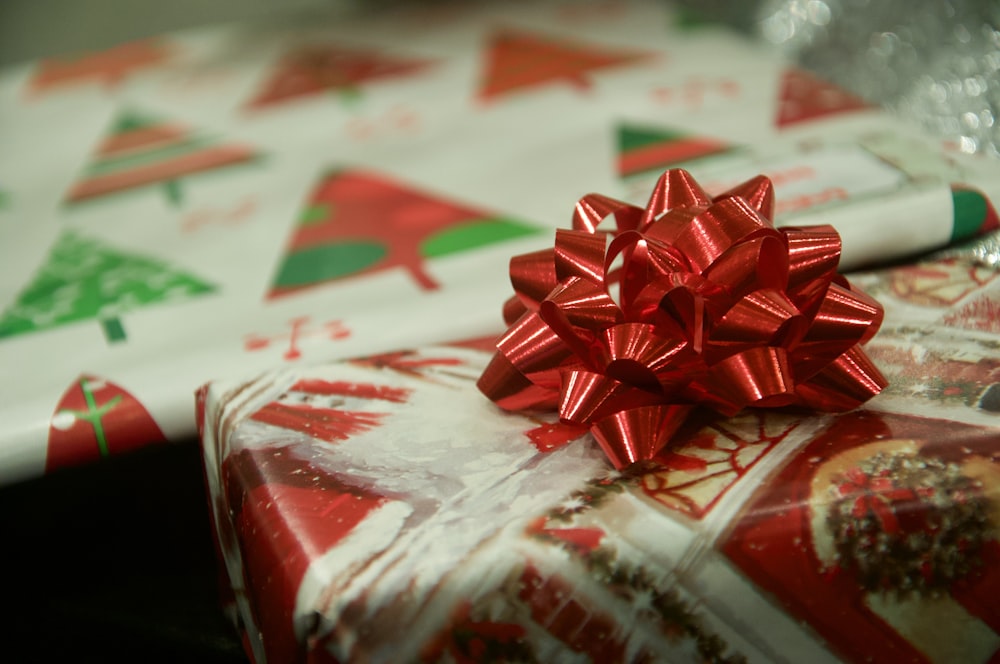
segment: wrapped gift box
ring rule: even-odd
[[[249,649],[256,661],[879,661],[988,662],[1000,654],[1000,428],[958,422],[956,407],[990,417],[973,399],[956,406],[946,386],[877,397],[866,409],[834,416],[755,410],[728,419],[703,413],[689,421],[653,462],[614,471],[591,436],[542,414],[505,414],[474,388],[490,355],[466,348],[434,347],[266,374],[248,383],[215,383],[199,392],[206,470],[218,541]],[[928,358],[889,372],[966,381],[969,392],[988,390],[996,371],[944,368]]]

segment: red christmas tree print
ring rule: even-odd
[[[304,97],[314,96],[329,91],[338,91],[350,94],[355,93],[361,84],[384,79],[393,79],[408,76],[426,69],[431,63],[425,60],[390,56],[377,51],[350,49],[332,45],[315,45],[304,47],[286,54],[277,65],[276,70],[256,95],[247,105],[251,110]]]
[[[121,387],[91,375],[83,375],[63,394],[50,422],[46,463],[46,472],[94,461],[111,455],[124,453],[147,445],[166,441],[165,435],[141,403]]]
[[[692,160],[730,151],[735,147],[725,141],[705,136],[701,136],[671,129],[655,129],[625,124],[618,128],[618,173],[624,177],[652,170],[661,171]]]
[[[104,138],[78,182],[74,185],[67,198],[68,202],[75,203],[106,195],[159,184],[171,205],[178,206],[183,202],[179,178],[193,174],[254,161],[257,157],[253,151],[241,145],[218,144],[213,137],[175,124],[129,112],[119,117],[108,136]]]
[[[775,120],[777,128],[783,128],[796,124],[843,113],[867,109],[872,107],[863,100],[839,87],[803,70],[792,68],[785,71],[781,79],[777,115]]]
[[[73,57],[43,60],[29,84],[29,93],[36,94],[67,85],[91,82],[103,84],[108,88],[112,88],[121,83],[130,75],[139,70],[160,64],[169,58],[170,50],[163,43],[153,40],[144,40],[125,44],[99,52],[95,52]]]
[[[226,458],[222,470],[223,487],[230,498],[229,505],[242,551],[245,582],[262,636],[268,660],[279,662],[297,661],[302,658],[301,646],[296,639],[293,621],[295,602],[299,586],[311,561],[336,545],[371,513],[388,501],[370,492],[344,484],[317,467],[281,448],[264,447],[257,449],[244,449]]]
[[[602,69],[635,63],[650,58],[652,54],[641,52],[597,46],[507,29],[494,35],[489,45],[479,95],[481,100],[489,100],[518,90],[563,81],[584,89],[591,84],[585,74]]]
[[[330,173],[317,186],[294,231],[268,297],[278,297],[312,286],[351,276],[405,268],[421,288],[431,290],[439,286],[423,267],[426,260],[533,233],[533,227],[428,195],[376,175],[352,171]]]

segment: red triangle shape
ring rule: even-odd
[[[691,134],[670,128],[650,128],[624,124],[618,126],[618,171],[622,178],[649,171],[660,171],[678,166],[686,162],[730,151],[738,147],[719,139],[704,135]]]
[[[327,174],[316,187],[292,234],[267,298],[279,297],[312,286],[352,276],[404,268],[422,289],[435,290],[439,286],[426,270],[426,260],[443,254],[466,250],[536,232],[532,226],[459,204],[370,173],[346,170]]]
[[[151,444],[166,442],[166,438],[153,418],[138,400],[120,386],[91,375],[83,374],[65,391],[54,412],[50,424],[45,472],[95,461],[107,456],[128,452]]]
[[[830,116],[871,108],[870,104],[837,86],[803,70],[791,68],[784,72],[780,85],[779,102],[775,122],[778,129],[804,122],[811,121]]]
[[[636,62],[649,58],[652,54],[635,51],[612,49],[511,30],[503,30],[493,36],[488,48],[483,78],[479,93],[481,99],[488,100],[521,89],[559,81],[566,82],[582,87],[587,87],[590,81],[583,75],[595,70]]]
[[[114,194],[148,186],[161,185],[172,203],[179,205],[181,195],[177,183],[182,178],[195,174],[251,162],[258,157],[251,149],[242,145],[220,142],[212,135],[174,123],[127,112],[120,115],[100,144],[67,196],[67,202],[72,204],[110,194]]]
[[[83,54],[78,56],[48,59],[41,62],[29,84],[29,94],[44,93],[54,88],[83,83],[98,83],[112,89],[137,71],[161,64],[170,58],[171,52],[166,45],[156,40],[142,40],[128,43],[105,50]]]
[[[286,54],[278,64],[273,74],[256,95],[248,104],[248,108],[258,108],[304,96],[312,96],[331,90],[350,90],[361,84],[380,79],[403,77],[422,70],[429,65],[429,61],[388,56],[376,51],[348,49],[330,45],[304,47]]]

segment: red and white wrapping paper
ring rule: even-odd
[[[199,393],[205,460],[214,522],[241,626],[254,661],[641,661],[700,662],[841,661],[990,662],[1000,655],[1000,429],[943,418],[955,408],[926,392],[904,400],[883,394],[861,410],[834,416],[751,409],[731,418],[702,414],[689,420],[653,461],[615,472],[590,434],[547,417],[504,413],[474,389],[490,355],[465,348],[434,347],[271,373],[249,383],[214,383]],[[984,392],[997,376],[966,370],[967,392]],[[927,364],[924,380],[956,378],[957,373]],[[870,550],[881,541],[889,553]]]
[[[568,226],[572,203],[591,190],[640,205],[664,168],[684,166],[714,195],[762,172],[775,182],[777,226],[832,223],[844,239],[843,270],[919,252],[996,222],[980,195],[970,194],[974,209],[957,224],[954,182],[997,196],[1000,167],[992,161],[966,159],[886,114],[723,29],[688,24],[664,2],[461,3],[277,18],[266,23],[205,26],[72,57],[26,63],[0,70],[0,380],[0,482],[14,481],[154,443],[188,439],[195,434],[189,393],[210,379],[501,332],[495,309],[508,292],[505,270],[510,256],[552,245],[552,229]]]

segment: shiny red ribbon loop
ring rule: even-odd
[[[730,416],[747,407],[803,406],[824,411],[851,410],[881,391],[888,383],[859,346],[873,336],[882,322],[883,308],[836,273],[842,247],[838,233],[830,226],[775,229],[770,220],[775,205],[772,183],[760,175],[712,199],[685,170],[675,169],[662,174],[645,209],[593,193],[579,200],[573,215],[573,230],[558,230],[553,248],[512,258],[510,272],[515,294],[503,307],[509,328],[478,384],[483,393],[506,410],[557,408],[562,421],[589,428],[616,468],[656,456],[698,404]],[[613,218],[613,230],[601,227]]]

